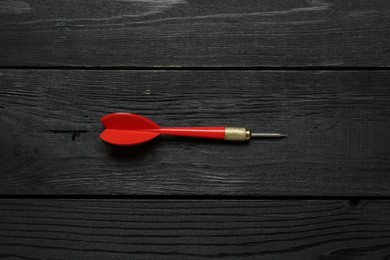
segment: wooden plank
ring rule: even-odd
[[[271,200],[237,201],[192,200],[188,201],[162,200],[151,201],[135,200],[106,200],[2,199],[0,203],[0,257],[14,259],[181,259],[208,259],[212,258],[235,259],[239,258],[258,259],[384,259],[390,255],[390,201],[363,201],[355,207],[351,207],[347,201],[285,200],[275,201]]]
[[[173,0],[169,1],[155,0],[93,0],[86,1],[64,0],[55,1],[45,0],[6,0],[0,2],[0,66],[390,66],[390,1],[386,0],[355,1],[351,0],[271,0],[264,1],[220,0],[209,1],[189,0]]]
[[[289,71],[124,71],[2,70],[0,94],[0,166],[0,189],[2,194],[161,194],[170,195],[190,194],[194,195],[221,194],[231,195],[382,196],[390,196],[390,138],[388,132],[390,128],[390,73],[386,71]],[[131,148],[116,148],[105,144],[97,137],[102,130],[99,118],[105,114],[117,111],[127,111],[145,115],[163,126],[218,125],[245,126],[258,131],[275,131],[289,134],[288,138],[280,140],[253,140],[247,144],[167,138],[160,139],[143,146]]]

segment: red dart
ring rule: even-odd
[[[174,136],[179,136],[201,138],[205,138],[234,141],[247,141],[251,139],[251,137],[264,138],[277,138],[284,137],[287,135],[276,133],[252,133],[249,129],[241,127],[227,127],[223,126],[207,127],[161,127],[149,119],[139,115],[127,113],[112,113],[101,118],[101,121],[106,129],[99,135],[101,139],[113,145],[128,146],[140,144],[148,141],[162,134]]]

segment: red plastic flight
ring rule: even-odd
[[[237,127],[226,127],[222,126],[208,127],[161,127],[152,121],[142,116],[128,113],[112,113],[101,118],[101,121],[106,129],[99,135],[101,139],[113,145],[128,146],[140,144],[148,141],[162,134],[174,136],[179,136],[201,138],[205,138],[235,141],[246,141],[253,137],[283,137],[287,135],[272,133],[251,133],[249,129]]]

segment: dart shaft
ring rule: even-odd
[[[216,126],[218,127],[166,127],[155,129],[151,129],[139,130],[142,131],[146,131],[155,132],[166,135],[177,136],[189,137],[202,138],[206,138],[224,140],[225,138],[225,127],[221,126]]]

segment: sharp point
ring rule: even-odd
[[[251,133],[251,137],[256,138],[282,138],[287,137],[287,134],[277,133]]]

